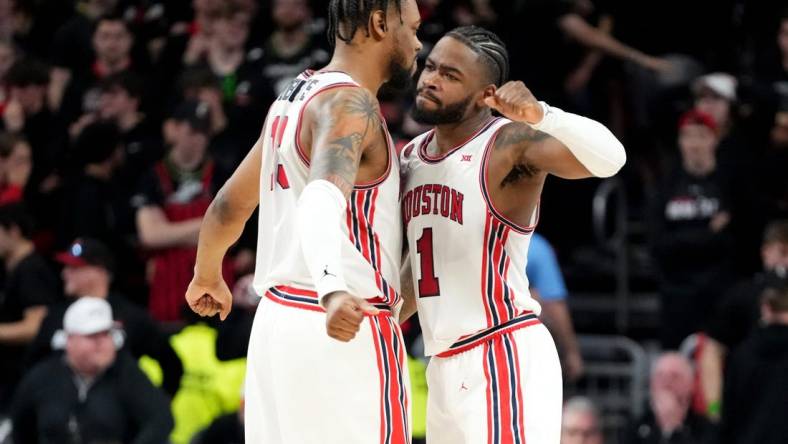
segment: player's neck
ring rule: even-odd
[[[361,86],[376,94],[381,86],[386,80],[384,70],[380,67],[389,65],[377,61],[376,55],[350,46],[337,44],[333,57],[327,66],[322,69],[326,71],[340,71],[349,75],[356,82]]]
[[[471,115],[456,123],[437,125],[435,128],[435,142],[440,154],[445,153],[465,142],[477,132],[489,121],[492,116],[488,109]]]

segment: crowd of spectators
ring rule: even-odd
[[[249,285],[254,268],[256,226],[253,219],[224,263],[224,275],[236,296],[236,309],[223,325],[194,318],[182,298],[192,273],[201,219],[216,192],[259,136],[268,106],[297,73],[326,65],[332,52],[325,37],[326,1],[311,0],[0,0],[0,373],[0,419],[11,418],[16,442],[46,442],[49,436],[68,436],[74,442],[174,442],[240,442],[242,426],[241,369],[256,302]],[[666,352],[654,362],[646,416],[633,420],[620,439],[629,443],[781,442],[784,436],[786,406],[786,274],[788,258],[788,15],[775,1],[723,0],[632,2],[618,0],[421,0],[423,58],[440,37],[455,26],[476,24],[500,33],[511,53],[511,78],[523,80],[539,100],[604,121],[627,146],[629,162],[619,177],[627,189],[630,217],[642,226],[659,293],[662,317],[654,338]],[[599,182],[550,180],[544,190],[539,233],[532,245],[528,275],[561,352],[567,381],[582,379],[584,368],[567,301],[578,288],[567,287],[557,263],[570,262],[577,247],[592,243],[591,197]],[[601,414],[588,399],[574,398],[566,404],[562,442],[604,442]],[[408,92],[381,91],[381,107],[398,147],[425,129],[408,116],[413,101]],[[672,352],[690,335],[699,333],[702,345],[690,360]],[[419,334],[413,320],[405,329],[410,344]]]

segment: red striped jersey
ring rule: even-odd
[[[349,75],[339,72],[314,72],[308,71],[295,78],[289,86],[270,107],[261,139],[263,151],[260,190],[260,206],[256,268],[254,284],[257,294],[264,294],[270,287],[283,286],[304,290],[314,290],[311,276],[304,260],[295,227],[296,203],[307,182],[309,171],[309,160],[297,139],[300,133],[303,113],[311,99],[323,92],[340,87],[360,87]],[[351,294],[393,306],[399,301],[399,267],[401,262],[402,228],[399,207],[400,175],[396,153],[384,123],[389,159],[386,173],[374,182],[356,185],[349,199],[345,220],[341,227],[345,240],[341,246],[342,264],[346,282]],[[317,219],[312,223],[323,223]]]
[[[480,130],[465,142],[438,157],[430,156],[426,148],[435,139],[433,130],[418,136],[402,150],[400,161],[403,178],[401,205],[407,236],[419,317],[424,336],[426,354],[432,355],[445,351],[455,342],[481,331],[499,326],[523,313],[540,311],[539,305],[530,296],[525,270],[527,253],[533,226],[521,227],[502,216],[494,207],[489,198],[485,178],[488,161],[497,130],[510,121],[502,118],[492,118]],[[536,224],[536,210],[531,222]]]

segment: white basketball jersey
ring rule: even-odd
[[[310,100],[323,91],[339,87],[360,87],[349,75],[339,72],[316,72],[308,71],[295,78],[289,86],[270,107],[262,135],[263,143],[258,240],[254,288],[260,294],[275,286],[285,286],[307,290],[314,290],[311,276],[303,257],[295,222],[297,201],[307,182],[309,171],[309,160],[297,139],[300,133],[303,113]],[[368,299],[375,299],[394,307],[399,300],[399,266],[401,262],[402,228],[398,202],[400,187],[399,167],[393,145],[384,126],[389,154],[389,163],[386,173],[375,182],[356,186],[349,199],[346,218],[341,228],[344,233],[341,255],[345,279],[351,294]],[[316,224],[324,222],[315,219]]]
[[[426,149],[435,136],[433,131],[420,135],[404,148],[401,155],[401,166],[404,186],[401,204],[408,241],[420,322],[422,327],[427,356],[443,352],[460,339],[500,325],[526,312],[540,313],[540,306],[531,298],[525,272],[527,253],[533,227],[520,227],[504,218],[492,205],[486,189],[486,165],[498,129],[510,121],[502,118],[493,118],[467,141],[439,157],[429,156]],[[531,222],[535,225],[537,214],[536,210]]]

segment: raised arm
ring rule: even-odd
[[[222,277],[222,261],[227,251],[239,238],[247,221],[259,203],[259,185],[262,156],[262,137],[253,147],[233,174],[221,188],[207,210],[202,222],[199,238],[194,277],[186,293],[186,298],[189,305],[195,312],[203,316],[212,316],[218,313],[223,321],[229,313],[232,303],[232,296]]]
[[[336,340],[348,341],[353,338],[358,330],[364,314],[377,314],[377,309],[363,299],[349,294],[341,261],[342,224],[345,218],[348,198],[352,192],[366,148],[383,141],[380,137],[381,125],[377,100],[368,90],[358,87],[341,88],[321,94],[307,110],[307,122],[310,133],[301,135],[302,139],[311,140],[310,168],[309,181],[299,198],[296,219],[297,228],[304,257],[322,305],[327,309],[327,333]]]
[[[503,127],[496,140],[496,148],[512,148],[514,165],[523,167],[532,172],[540,171],[569,179],[577,179],[589,177],[609,177],[619,171],[626,161],[626,155],[623,145],[604,125],[589,118],[566,112],[538,101],[522,82],[509,82],[485,99],[488,105],[514,122]]]

